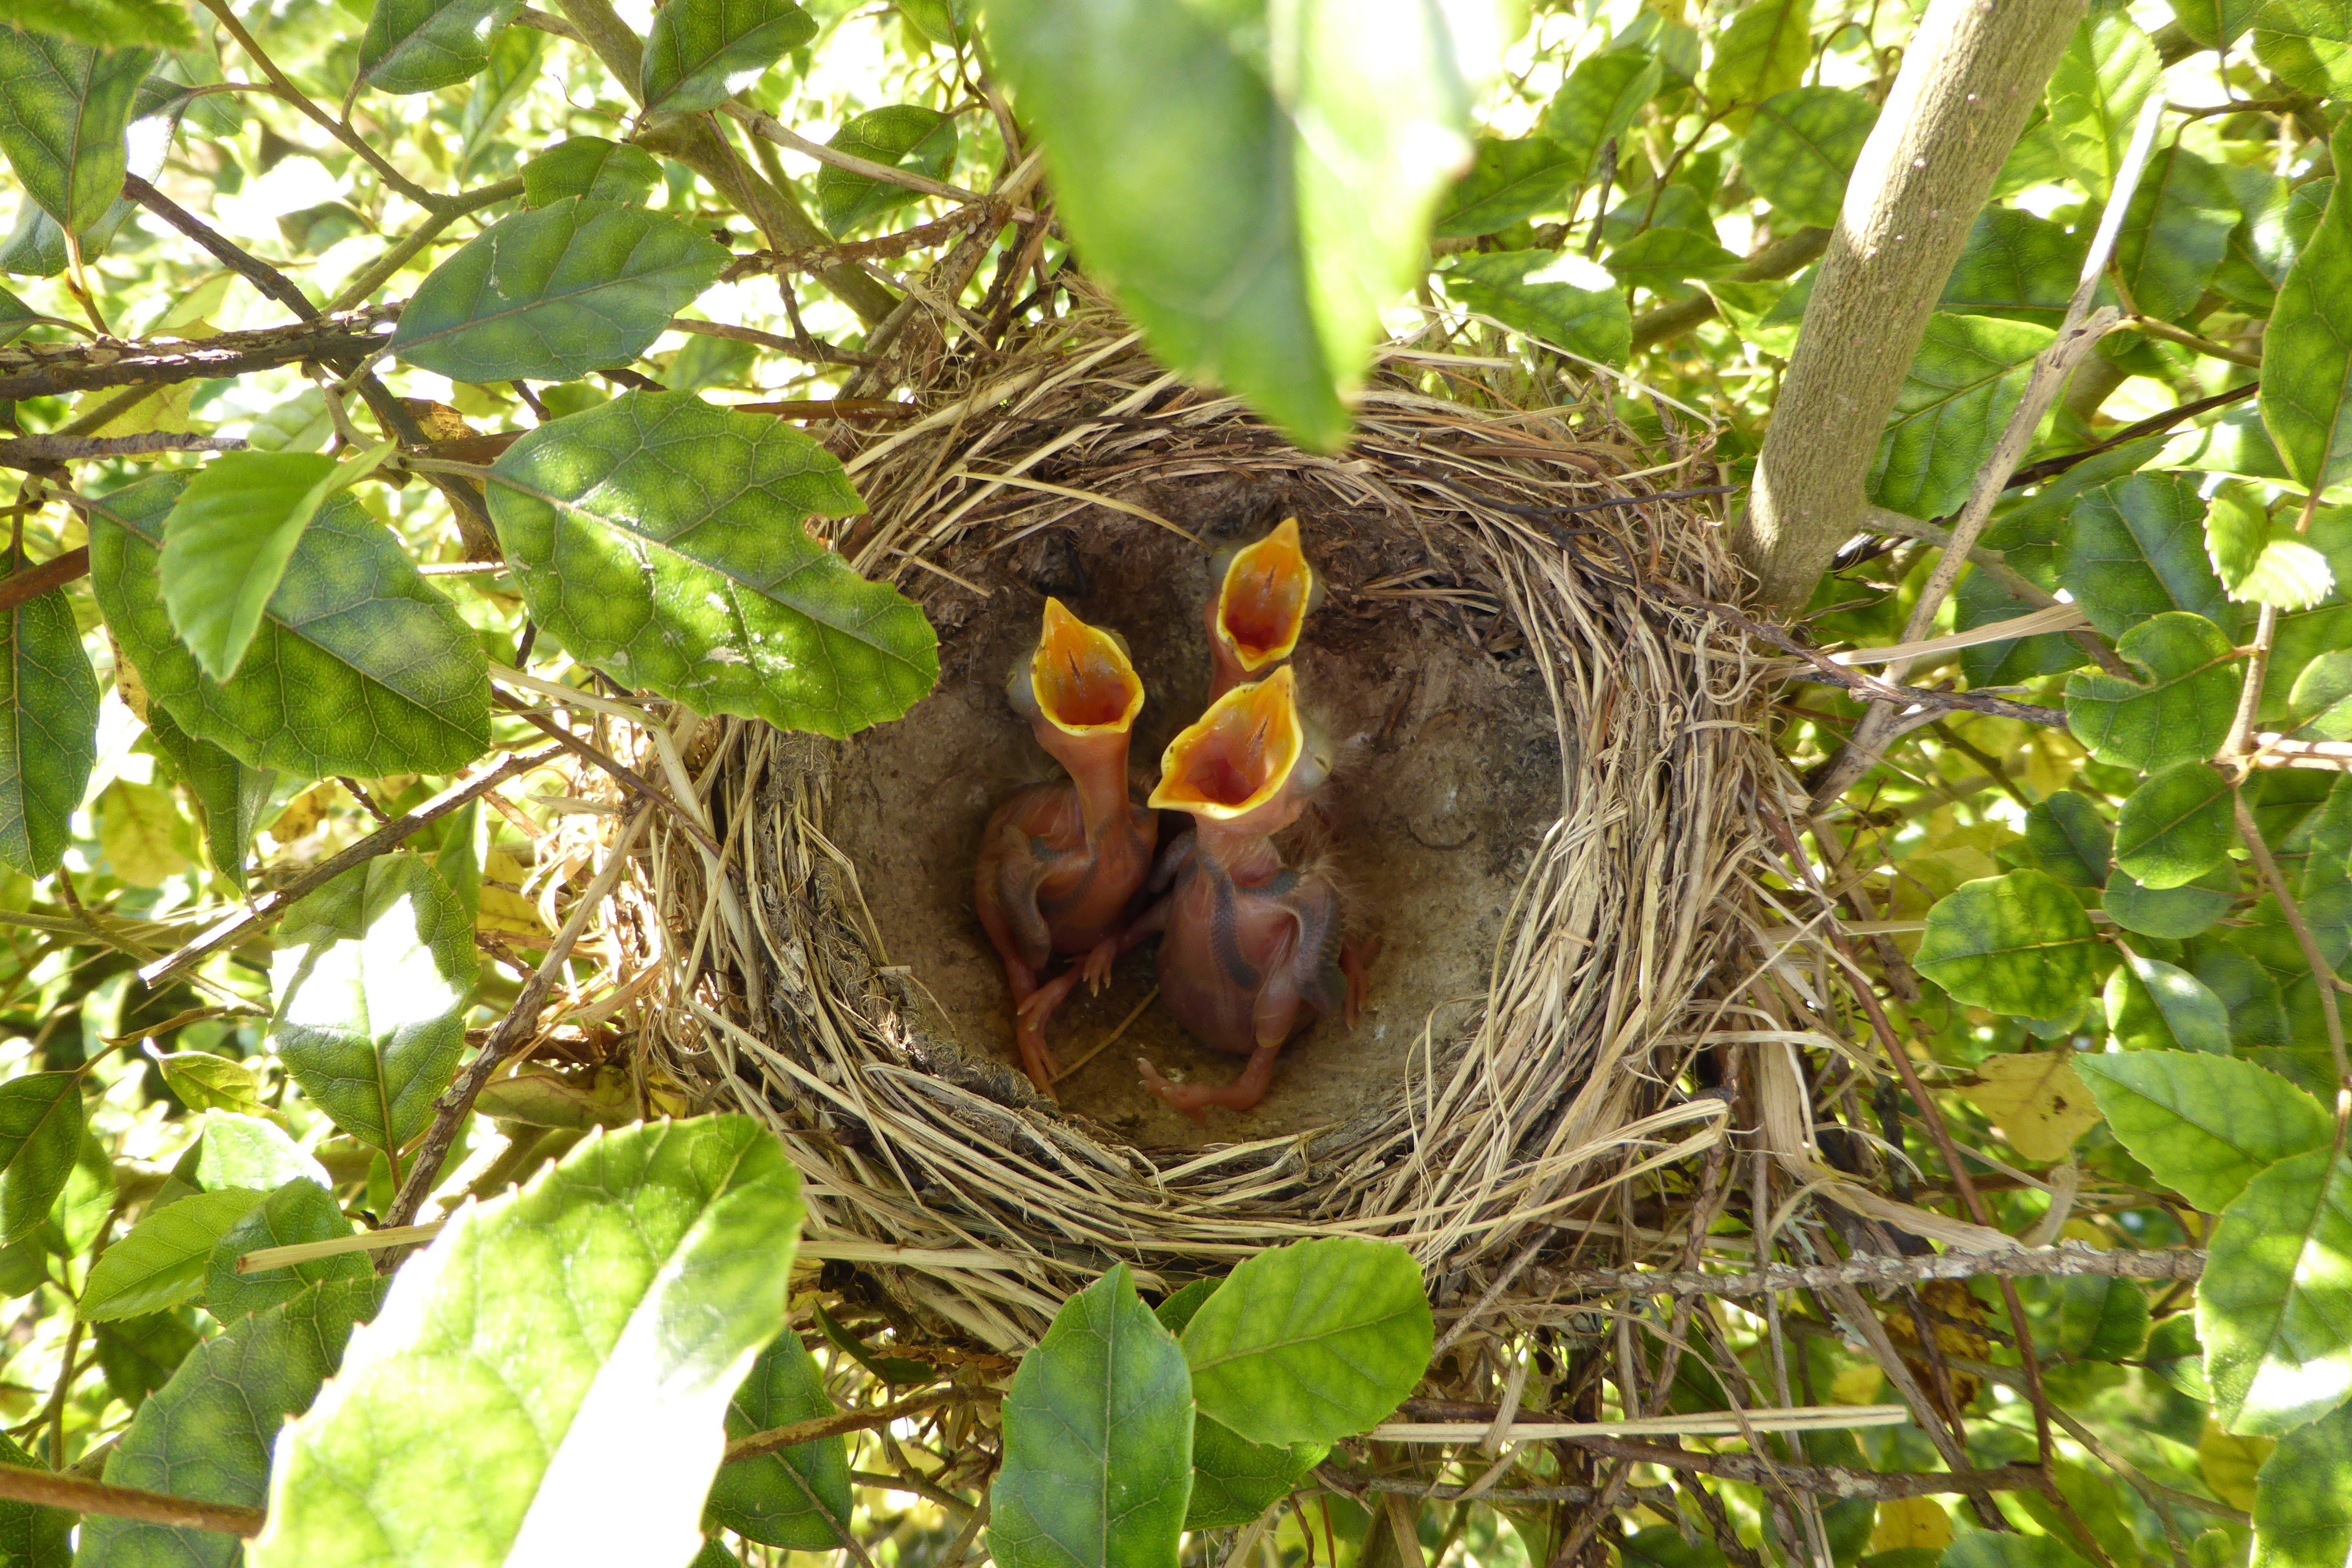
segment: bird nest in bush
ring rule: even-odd
[[[839,447],[870,510],[835,542],[919,602],[940,634],[939,687],[904,718],[840,743],[733,720],[700,725],[686,756],[724,858],[658,832],[651,873],[668,982],[654,1012],[654,1057],[704,1103],[759,1116],[785,1140],[835,1257],[870,1251],[884,1288],[935,1331],[1011,1350],[1035,1339],[1064,1294],[1120,1258],[1168,1287],[1297,1236],[1349,1233],[1401,1241],[1422,1258],[1441,1307],[1500,1295],[1540,1243],[1601,1237],[1605,1261],[1627,1265],[1682,1246],[1624,1185],[1719,1142],[1729,1108],[1693,1064],[1718,1034],[1758,1027],[1739,994],[1767,952],[1753,921],[1768,861],[1756,800],[1782,798],[1777,762],[1758,730],[1766,669],[1727,626],[1659,587],[1733,598],[1737,573],[1692,500],[1625,499],[1704,487],[1712,477],[1703,441],[1643,442],[1612,416],[1605,389],[1559,379],[1548,393],[1512,361],[1392,347],[1360,399],[1357,439],[1331,458],[1300,452],[1239,403],[1162,372],[1118,319],[1098,309],[1036,326],[994,358],[948,364],[917,395],[921,417]],[[1264,1102],[1195,1127],[1139,1084],[1138,1057],[1174,1078],[1225,1081],[1239,1063],[1192,1044],[1155,999],[1151,951],[1129,952],[1099,995],[1076,994],[1052,1024],[1064,1076],[1048,1100],[1019,1070],[1005,977],[971,908],[981,829],[1008,791],[1053,769],[1003,696],[1006,672],[1034,644],[1045,595],[1125,636],[1148,693],[1132,753],[1144,771],[1205,702],[1211,553],[1290,516],[1328,589],[1295,658],[1301,692],[1336,752],[1321,826],[1354,926],[1383,942],[1357,1026],[1328,1018],[1287,1046]]]

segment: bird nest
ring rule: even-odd
[[[1724,623],[1686,601],[1736,598],[1738,580],[1702,501],[1627,499],[1705,488],[1714,477],[1703,432],[1643,442],[1612,416],[1607,388],[1508,360],[1392,346],[1359,400],[1357,438],[1335,457],[1301,452],[1230,398],[1163,373],[1119,321],[1098,309],[1034,327],[994,357],[944,365],[909,423],[838,445],[871,510],[834,542],[922,604],[941,638],[939,688],[903,719],[840,743],[730,719],[698,726],[685,756],[724,857],[656,831],[649,879],[660,914],[635,939],[668,970],[648,1030],[654,1062],[709,1106],[748,1111],[776,1130],[798,1165],[827,1256],[865,1259],[898,1306],[934,1334],[1012,1350],[1035,1340],[1063,1296],[1118,1259],[1169,1288],[1285,1238],[1344,1232],[1403,1242],[1422,1258],[1441,1310],[1506,1298],[1540,1248],[1628,1265],[1682,1248],[1656,1208],[1687,1185],[1667,1168],[1721,1142],[1730,1113],[1712,1044],[1757,1025],[1740,993],[1768,953],[1754,916],[1770,860],[1755,803],[1787,798],[1760,721],[1765,667]],[[1327,588],[1295,664],[1337,759],[1320,826],[1355,927],[1383,940],[1362,1018],[1324,1021],[1287,1047],[1265,1102],[1196,1128],[1140,1088],[1137,1057],[1177,1078],[1228,1079],[1239,1063],[1194,1046],[1157,1005],[1150,949],[1127,954],[1100,995],[1077,995],[1053,1021],[1064,1076],[1048,1100],[1018,1070],[1006,981],[971,909],[980,829],[1006,792],[1052,768],[1003,695],[1005,673],[1034,640],[1045,595],[1126,637],[1150,696],[1133,749],[1141,772],[1205,701],[1211,552],[1295,516]]]

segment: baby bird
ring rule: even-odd
[[[1295,651],[1307,616],[1321,599],[1322,585],[1304,555],[1297,519],[1289,518],[1259,541],[1233,552],[1218,571],[1213,563],[1219,585],[1205,612],[1213,663],[1210,693],[1212,701],[1244,681],[1260,679]]]
[[[1250,1058],[1238,1079],[1223,1087],[1171,1084],[1147,1061],[1138,1061],[1146,1084],[1173,1108],[1202,1123],[1210,1105],[1244,1111],[1263,1099],[1283,1045],[1312,1018],[1339,1013],[1352,1029],[1367,987],[1365,967],[1372,953],[1344,943],[1338,889],[1319,867],[1286,867],[1270,837],[1297,819],[1328,772],[1328,759],[1301,721],[1293,673],[1286,665],[1262,682],[1234,688],[1168,746],[1151,806],[1190,813],[1196,833],[1172,847],[1159,875],[1174,879],[1169,895],[1139,921],[1129,941],[1151,929],[1164,931],[1157,960],[1162,999],[1180,1023],[1207,1046]]]
[[[999,806],[985,827],[975,879],[975,902],[982,925],[1004,964],[1016,1006],[1016,1040],[1024,1069],[1041,1093],[1052,1098],[1056,1065],[1045,1044],[1043,1026],[1077,976],[1097,987],[1108,977],[1131,904],[1151,869],[1157,835],[1157,816],[1131,800],[1128,781],[1129,741],[1146,694],[1120,638],[1086,624],[1049,596],[1036,649],[1011,673],[1006,692],[1015,710],[1028,718],[1039,743],[1068,772],[1070,783],[1026,786]],[[1049,996],[1039,996],[1038,974],[1056,954],[1084,956]]]

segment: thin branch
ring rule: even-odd
[[[11,612],[23,603],[85,575],[89,570],[89,549],[81,545],[0,581],[0,615]]]
[[[379,328],[397,316],[397,309],[387,307],[250,331],[221,333],[210,338],[129,346],[17,344],[0,352],[0,364],[9,367],[0,377],[0,399],[22,399],[113,386],[158,386],[195,379],[225,378],[304,361],[357,362],[383,347]]]
[[[354,276],[328,308],[331,312],[357,308],[457,220],[483,207],[522,195],[523,182],[519,175],[457,195],[373,263]]]
[[[855,354],[813,339],[803,340],[745,327],[680,317],[668,322],[670,329],[686,333],[747,342],[814,363],[837,363],[861,365],[872,363],[871,356]]]
[[[1730,275],[1732,280],[1743,282],[1773,281],[1789,277],[1820,258],[1827,248],[1832,231],[1820,227],[1806,227],[1766,246]],[[1637,353],[1694,328],[1720,314],[1715,300],[1702,290],[1687,299],[1655,307],[1633,319],[1632,347]]]
[[[897,258],[910,252],[960,237],[969,228],[993,216],[1003,221],[999,208],[986,200],[970,205],[933,222],[869,240],[847,242],[794,252],[760,250],[738,257],[721,270],[722,282],[761,274],[817,274],[832,267]]]
[[[1605,1437],[1565,1438],[1580,1447],[1617,1458],[1758,1485],[1849,1500],[1885,1500],[1931,1495],[1974,1495],[1995,1490],[2044,1490],[2044,1478],[2034,1466],[2016,1465],[1958,1473],[1876,1472],[1848,1468],[1769,1461],[1751,1455],[1708,1454]]]
[[[247,446],[245,438],[199,435],[192,433],[151,432],[116,437],[80,437],[38,435],[0,441],[0,466],[31,471],[52,463],[175,452],[207,452],[242,450]]]
[[[2126,426],[2095,446],[2038,462],[2018,469],[2009,479],[2007,488],[2015,489],[2041,482],[2062,474],[2083,462],[2150,435],[2163,433],[2199,416],[2256,395],[2260,382],[2249,382],[2223,392],[2186,403]]]
[[[590,921],[615,886],[651,814],[650,804],[640,804],[607,849],[605,863],[574,905],[563,925],[551,942],[542,961],[464,1072],[436,1103],[435,1121],[415,1152],[414,1162],[385,1217],[385,1229],[412,1225],[439,1180],[441,1166],[455,1142],[457,1131],[491,1076],[533,1028],[550,991],[567,965],[572,949]],[[397,1255],[386,1251],[379,1260],[379,1268],[389,1273]]]
[[[2242,839],[2280,908],[2280,913],[2295,937],[2318,991],[2333,1065],[2339,1086],[2352,1089],[2352,1059],[2347,1059],[2346,1035],[2339,1010],[2336,973],[2320,949],[2245,801],[2242,789],[2231,792],[2235,820]]]
[[[2125,325],[2146,335],[2181,346],[2206,356],[2256,369],[2262,367],[2261,354],[2220,342],[2157,319],[2136,315],[2126,320]]]
[[[246,279],[261,293],[286,305],[303,320],[318,319],[320,312],[291,280],[227,240],[136,174],[125,174],[121,194],[152,213],[226,266]]]
[[[2040,609],[2056,608],[2062,601],[2007,564],[2004,553],[1979,543],[1970,545],[1965,552],[1967,559],[2011,597]],[[1865,524],[1872,531],[1918,540],[1949,552],[1953,544],[1952,532],[1933,522],[1921,521],[1882,507],[1865,507]],[[2066,634],[2105,671],[2127,679],[2138,679],[2126,664],[2095,631],[2078,627]]]
[[[1754,637],[1804,660],[1819,672],[1817,679],[1844,688],[1867,700],[1885,703],[1978,711],[2048,727],[2064,728],[2066,721],[2062,711],[1975,692],[1945,692],[1892,684],[1853,667],[1843,666],[1780,628],[1754,619],[1735,608],[1710,601],[1678,584],[1660,578],[1647,585],[1675,602],[1727,620]]]
[[[869,179],[963,204],[984,205],[990,199],[977,193],[931,179],[909,170],[881,164],[803,138],[775,118],[738,101],[730,100],[720,106],[723,111],[758,135],[814,160]],[[1035,214],[1024,206],[1004,207],[1004,221],[1026,223],[1035,221]]]
[[[498,694],[502,706],[579,757],[603,771],[635,795],[665,809],[699,846],[714,856],[721,853],[719,845],[679,802],[607,752],[584,741],[500,690]]]
[[[1934,1280],[1994,1277],[2096,1277],[2156,1280],[2191,1279],[2201,1276],[2206,1253],[2195,1248],[2098,1250],[2072,1245],[1989,1253],[1949,1253],[1899,1257],[1855,1256],[1837,1264],[1812,1266],[1772,1264],[1741,1274],[1672,1273],[1608,1270],[1535,1270],[1534,1282],[1548,1293],[1599,1295],[1748,1296],[1846,1284],[1889,1288]]]
[[[452,786],[416,808],[322,862],[288,886],[256,900],[139,973],[140,982],[152,991],[170,978],[279,919],[293,902],[352,868],[394,848],[423,827],[457,809],[500,783],[552,761],[562,752],[552,747],[545,752],[507,757],[503,762]]]
[[[250,1538],[259,1533],[267,1519],[262,1510],[115,1486],[74,1476],[11,1464],[0,1464],[0,1498],[8,1500]]]
[[[827,1437],[885,1426],[899,1419],[976,1397],[971,1391],[950,1387],[917,1394],[880,1407],[855,1410],[753,1433],[727,1444],[724,1464],[758,1457]]]

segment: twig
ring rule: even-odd
[[[2319,994],[2332,1061],[2339,1087],[2352,1089],[2352,1059],[2347,1059],[2346,1037],[2339,1009],[2336,972],[2323,954],[2244,799],[2242,790],[2231,790],[2231,800],[2239,835],[2278,904],[2281,914],[2294,934],[2314,978]]]
[[[2259,354],[2220,342],[2159,320],[2142,316],[2126,318],[2126,325],[2146,335],[2185,347],[2203,355],[2257,369],[2261,367],[2262,360]]]
[[[677,801],[634,770],[500,690],[498,694],[502,706],[555,741],[565,749],[604,772],[637,797],[660,805],[703,849],[715,856],[721,851],[717,840]]]
[[[0,375],[0,399],[16,400],[113,386],[159,386],[190,380],[228,377],[304,361],[355,361],[381,350],[383,340],[375,329],[397,316],[397,307],[387,307],[257,330],[220,333],[211,338],[130,346],[17,344],[5,351],[11,373]]]
[[[2081,463],[2149,435],[2162,433],[2198,416],[2257,395],[2260,382],[2250,382],[2218,394],[2187,403],[2126,426],[2095,446],[2051,458],[2018,469],[2008,481],[2008,488],[2020,488],[2059,476]]]
[[[909,170],[882,164],[802,138],[773,117],[736,100],[722,104],[722,110],[760,136],[818,162],[886,184],[967,205],[995,205],[981,194],[934,180]],[[1004,205],[1003,221],[1027,223],[1034,221],[1035,214],[1020,205]]]
[[[1964,552],[1971,563],[2013,598],[2040,609],[2054,608],[2062,603],[2056,597],[2007,564],[2003,552],[1980,544],[1973,544]],[[1947,528],[1880,507],[1865,508],[1866,526],[1874,531],[1916,539],[1949,552],[1954,538]],[[2095,631],[2079,627],[2066,633],[2102,669],[2119,677],[2137,679],[2135,673]]]
[[[1748,1296],[1847,1284],[1889,1288],[1934,1280],[1993,1277],[2097,1277],[2157,1280],[2192,1279],[2201,1276],[2206,1253],[2189,1247],[2102,1251],[2070,1244],[2057,1247],[1984,1253],[1951,1253],[1898,1257],[1856,1256],[1836,1264],[1815,1266],[1771,1264],[1740,1274],[1672,1273],[1609,1270],[1536,1271],[1535,1281],[1549,1294]]]
[[[328,307],[330,313],[357,308],[457,219],[481,208],[522,195],[523,182],[519,175],[455,196],[411,233],[352,279]]]
[[[941,219],[875,239],[814,247],[797,252],[756,251],[737,258],[721,271],[722,282],[759,274],[817,274],[831,267],[896,258],[909,252],[961,237],[965,230],[992,216],[992,205],[983,200],[951,213]]]
[[[507,757],[502,763],[457,784],[326,860],[284,888],[263,896],[219,921],[171,953],[139,971],[140,982],[150,989],[230,945],[247,933],[273,923],[299,899],[355,866],[392,849],[432,822],[464,805],[497,784],[555,759],[561,750],[552,748],[543,752]]]
[[[7,614],[25,602],[87,574],[89,568],[88,546],[79,546],[0,581],[0,614]]]
[[[436,1103],[435,1121],[415,1152],[414,1163],[384,1219],[386,1229],[411,1225],[439,1179],[440,1168],[455,1141],[456,1133],[488,1081],[535,1023],[543,1004],[587,923],[615,886],[651,814],[649,803],[641,803],[613,841],[603,868],[580,898],[517,999],[455,1083]],[[379,1259],[379,1268],[388,1273],[394,1255],[388,1251]]]
[[[1852,667],[1843,666],[1780,628],[1757,620],[1730,606],[1716,603],[1672,581],[1658,578],[1646,585],[1675,603],[1716,616],[1769,645],[1781,649],[1811,664],[1828,683],[1844,687],[1876,702],[1973,710],[2049,727],[2064,728],[2066,721],[2062,711],[1974,692],[1945,692],[1893,684]]]
[[[267,1519],[262,1510],[125,1488],[22,1466],[0,1464],[0,1497],[9,1500],[251,1538],[259,1533]]]
[[[950,1386],[914,1395],[883,1406],[850,1411],[753,1433],[728,1444],[723,1461],[730,1464],[835,1436],[884,1426],[902,1418],[976,1396],[968,1390]]]
[[[192,433],[151,432],[123,437],[99,438],[38,435],[0,441],[0,466],[29,471],[56,462],[183,451],[226,451],[245,449],[245,438],[199,435]]]
[[[125,174],[121,194],[152,213],[229,268],[238,273],[264,295],[283,303],[303,319],[315,319],[321,313],[291,280],[227,240],[136,174]]]
[[[1610,1438],[1567,1438],[1580,1447],[1618,1458],[1767,1487],[1778,1486],[1846,1500],[1884,1500],[1929,1495],[1970,1495],[1989,1490],[2042,1490],[2042,1473],[2031,1466],[2011,1466],[1958,1473],[1875,1472],[1847,1468],[1766,1461],[1751,1455],[1708,1454]]]

